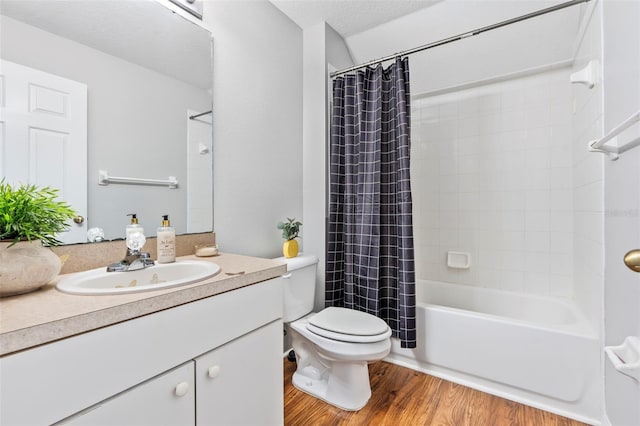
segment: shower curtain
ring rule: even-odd
[[[338,77],[334,81],[330,152],[329,216],[327,230],[326,291],[326,306],[340,306],[367,312],[386,320],[403,347],[410,348],[416,347],[415,318],[415,282],[409,161],[410,149],[410,99],[408,58],[396,58],[395,63],[384,70],[381,65]]]

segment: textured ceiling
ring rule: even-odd
[[[303,29],[324,21],[345,38],[351,35],[356,34],[424,8],[428,7],[441,0],[269,0],[278,8]]]
[[[71,0],[0,0],[0,12],[4,15],[68,39],[74,40],[91,47],[203,88],[211,88],[211,38],[209,32],[178,15],[155,1]]]

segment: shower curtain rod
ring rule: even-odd
[[[435,47],[436,47],[476,35],[505,26],[535,17],[566,8],[572,6],[590,1],[591,0],[573,0],[513,18],[480,28],[424,45],[411,49],[403,51],[378,59],[357,65],[341,70],[330,73],[330,77],[333,78],[346,73],[390,60],[394,59],[397,57],[405,56]]]

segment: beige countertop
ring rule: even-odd
[[[205,258],[184,255],[180,259],[196,259],[214,262],[221,267],[221,272],[209,279],[197,283],[161,290],[126,294],[93,296],[64,294],[54,288],[58,279],[34,292],[0,299],[0,356],[5,355],[149,314],[280,276],[286,273],[286,265],[278,261],[225,253],[216,256]],[[226,274],[244,272],[238,275]]]

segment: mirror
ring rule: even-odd
[[[136,213],[148,236],[153,236],[164,215],[168,214],[177,234],[212,231],[212,100],[211,34],[205,29],[155,0],[95,0],[91,1],[3,0],[0,6],[0,54],[3,64],[1,85],[3,106],[0,172],[10,180],[61,188],[61,199],[72,200],[84,191],[86,207],[79,201],[69,201],[78,214],[86,218],[83,224],[71,224],[76,235],[63,240],[67,242],[86,242],[86,229],[94,227],[102,227],[106,239],[124,238],[129,213]],[[61,78],[61,83],[71,83],[86,91],[85,111],[86,155],[78,148],[71,148],[67,130],[47,129],[23,114],[39,114],[38,120],[81,110],[83,102],[66,96],[67,91],[31,82],[29,94],[19,95],[18,103],[26,105],[27,112],[15,112],[9,106],[12,96],[10,73],[14,63],[18,66],[18,76],[33,72],[36,78]],[[136,183],[99,182],[100,170],[112,177],[143,179]],[[155,181],[164,181],[173,176],[178,183],[176,188]],[[14,146],[17,139],[24,139],[28,149]],[[80,181],[85,189],[73,190],[71,183]],[[81,179],[75,178],[73,172],[87,177]]]

